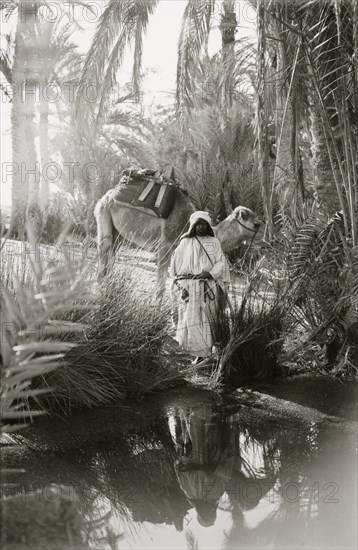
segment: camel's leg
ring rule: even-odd
[[[101,281],[107,273],[109,265],[113,252],[113,223],[109,209],[102,209],[97,216],[97,229],[98,237],[97,237],[99,261],[98,276],[98,281]]]
[[[108,236],[104,236],[102,240],[98,242],[99,264],[98,271],[98,281],[100,281],[107,275],[108,269],[112,256],[113,248],[112,241],[112,237]]]

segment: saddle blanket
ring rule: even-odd
[[[115,189],[114,199],[122,203],[126,203],[134,207],[148,209],[155,213],[159,218],[167,218],[172,210],[174,204],[176,191],[176,185],[174,181],[166,178],[158,171],[150,170],[142,170],[138,171],[134,170],[126,170]]]

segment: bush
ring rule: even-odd
[[[45,219],[41,233],[41,243],[48,244],[55,244],[64,231],[71,233],[73,237],[84,238],[89,235],[94,236],[95,234],[94,204],[85,196],[77,191],[74,196],[69,193],[60,192],[54,195],[44,217]]]
[[[169,315],[169,307],[156,305],[152,299],[154,287],[147,293],[139,291],[144,282],[139,281],[134,265],[113,265],[109,275],[99,286],[95,282],[95,271],[89,263],[85,264],[82,258],[69,260],[64,246],[62,255],[47,271],[42,267],[45,263],[41,255],[37,259],[28,254],[23,262],[22,255],[17,263],[13,254],[2,270],[3,292],[2,304],[11,316],[4,319],[14,327],[2,352],[10,356],[12,347],[20,344],[23,362],[26,358],[42,361],[43,355],[48,355],[48,363],[57,367],[47,370],[39,368],[32,383],[34,391],[52,390],[43,396],[36,396],[36,403],[42,407],[53,409],[56,405],[66,411],[75,406],[93,407],[114,402],[120,402],[128,398],[140,398],[183,382],[187,373],[186,360],[180,355],[176,356],[166,332]],[[22,267],[23,273],[17,273],[17,279],[25,284],[14,284],[13,266]]]
[[[80,319],[88,328],[81,338],[75,337],[77,345],[66,354],[63,367],[45,377],[45,383],[52,387],[57,400],[63,404],[92,406],[105,402],[128,399],[138,399],[184,382],[186,368],[180,356],[176,356],[172,349],[168,349],[167,327],[170,313],[169,307],[165,306],[160,307],[154,302],[152,291],[147,294],[140,291],[140,283],[128,266],[113,266],[109,274],[95,290],[93,305],[84,315],[75,306],[67,318],[71,321]]]
[[[53,389],[53,395],[59,404],[65,408],[73,406],[94,406],[104,403],[129,399],[139,399],[184,382],[188,371],[187,362],[182,355],[176,353],[167,334],[170,311],[169,305],[158,305],[154,300],[154,282],[147,281],[147,289],[143,292],[143,283],[136,269],[138,250],[131,252],[126,264],[113,261],[108,275],[100,284],[94,283],[94,273],[90,272],[83,285],[91,289],[90,299],[73,305],[66,313],[66,322],[82,322],[88,328],[80,337],[76,332],[72,339],[77,345],[65,355],[62,368],[51,373],[42,380],[41,385],[50,385]],[[69,334],[64,337],[69,341]]]
[[[218,324],[221,328],[221,350],[218,357],[217,365],[212,377],[213,383],[223,382],[228,385],[236,387],[246,381],[254,379],[272,380],[281,374],[280,359],[282,344],[283,311],[280,298],[276,295],[267,296],[262,286],[260,277],[254,277],[244,293],[240,304],[235,302],[221,312]]]
[[[329,221],[313,210],[297,225],[285,219],[285,229],[282,235],[282,242],[276,246],[276,263],[285,271],[287,288],[285,299],[286,319],[285,323],[286,339],[286,357],[292,362],[302,363],[303,356],[307,358],[302,366],[307,370],[311,368],[326,369],[336,374],[349,375],[356,374],[357,370],[355,347],[356,343],[350,339],[351,328],[358,315],[358,256],[352,244],[351,236],[345,233],[342,215],[339,211]]]
[[[61,194],[55,194],[52,198],[51,202],[46,212],[45,219],[42,229],[41,236],[41,243],[53,244],[57,241],[64,230],[66,225],[72,222],[73,218],[69,204],[65,197]]]

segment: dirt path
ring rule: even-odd
[[[34,247],[28,243],[8,239],[4,244],[1,251],[1,260],[4,270],[9,270],[13,276],[22,281],[31,275],[31,261],[41,264],[44,269],[64,263],[64,250],[71,264],[84,266],[87,262],[93,265],[89,277],[95,280],[97,267],[96,251],[94,245],[86,246],[75,240],[66,242],[65,246],[55,245],[46,245],[38,244]],[[143,292],[148,294],[155,291],[156,277],[156,266],[154,254],[143,250],[123,245],[119,250],[116,256],[116,264],[128,267],[135,279],[143,283]],[[231,272],[232,285],[230,293],[232,300],[240,298],[249,281],[244,278]],[[272,293],[263,292],[262,296],[270,299]],[[169,288],[170,282],[167,278],[166,288],[169,296]]]

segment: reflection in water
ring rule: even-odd
[[[212,407],[207,405],[187,411],[179,410],[174,417],[174,430],[173,437],[178,454],[178,458],[175,462],[175,470],[181,488],[191,505],[195,508],[197,520],[204,527],[213,526],[217,517],[217,511],[220,501],[225,500],[229,503],[235,522],[244,510],[255,508],[261,499],[274,485],[275,481],[274,472],[268,459],[269,453],[265,446],[259,445],[256,441],[248,439],[248,444],[235,445],[235,432],[230,418],[222,414],[213,414]]]
[[[168,409],[167,417],[156,422],[150,432],[136,433],[129,438],[100,442],[50,457],[39,465],[35,459],[31,465],[22,464],[28,470],[24,484],[31,488],[52,482],[73,485],[79,497],[81,511],[87,522],[86,536],[88,548],[296,548],[304,546],[311,548],[355,548],[356,482],[354,443],[348,435],[335,429],[328,431],[316,424],[281,425],[269,418],[229,411],[211,403],[189,407],[176,406]]]

